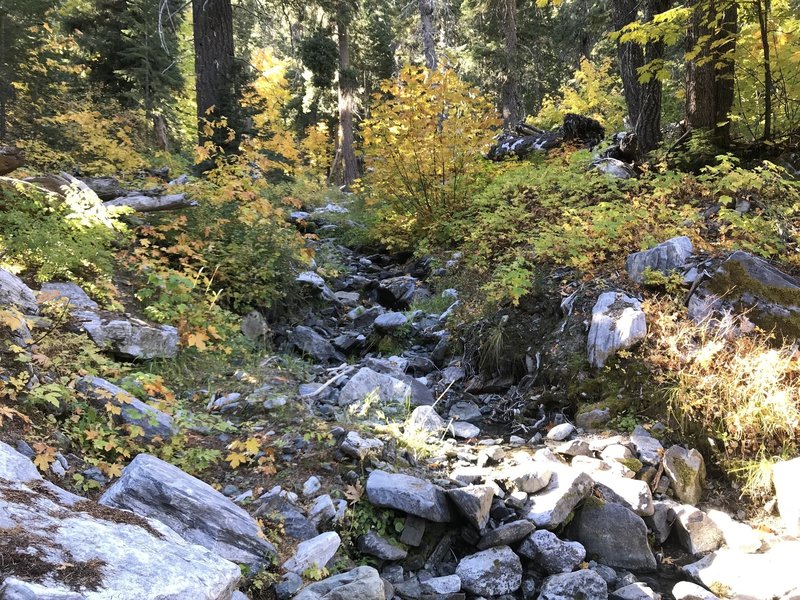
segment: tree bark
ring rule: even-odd
[[[506,67],[505,77],[501,91],[502,112],[505,128],[511,130],[521,119],[521,103],[519,93],[518,77],[517,18],[517,0],[504,0],[504,32]]]
[[[431,70],[437,69],[437,59],[435,43],[435,32],[433,23],[434,7],[435,0],[418,0],[419,9],[421,21],[421,33],[426,67]]]
[[[358,167],[354,147],[354,132],[353,117],[355,109],[355,78],[350,66],[350,54],[348,25],[350,12],[344,2],[340,2],[337,8],[337,29],[339,53],[339,76],[338,97],[339,119],[339,143],[343,167],[343,185],[347,190],[358,177]]]
[[[736,37],[738,33],[738,4],[733,0],[723,11],[720,34],[724,42],[718,47],[722,58],[716,68],[715,93],[715,141],[720,147],[727,148],[731,145],[730,120],[730,113],[732,109],[735,95],[735,55]]]
[[[198,132],[200,144],[207,140],[202,127],[205,119],[213,120],[226,117],[230,126],[235,129],[238,123],[239,111],[235,88],[234,66],[234,44],[231,0],[192,0],[193,14]]]
[[[644,154],[656,148],[661,139],[662,81],[653,73],[647,83],[640,83],[639,106],[639,114],[634,126],[638,152]],[[663,40],[655,40],[645,45],[645,64],[663,60],[664,48]],[[658,14],[669,8],[669,0],[646,0],[645,7],[644,21],[649,22]]]
[[[634,128],[638,121],[641,108],[641,88],[638,78],[638,71],[644,64],[644,51],[640,44],[629,42],[617,44],[617,50],[620,73],[623,84],[623,90],[628,110],[628,116],[630,127]],[[637,20],[637,0],[613,0],[613,28],[618,31]]]
[[[769,32],[768,28],[771,9],[771,4],[770,0],[756,0],[755,4],[759,25],[763,56],[764,84],[764,127],[763,140],[769,140],[772,132],[772,103],[773,87],[771,67],[769,36]]]

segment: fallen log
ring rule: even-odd
[[[8,146],[0,147],[0,175],[5,175],[24,165],[24,156],[22,152],[19,148]]]
[[[515,132],[508,132],[503,134],[498,138],[498,142],[489,151],[486,157],[492,160],[499,160],[507,156],[523,157],[535,151],[547,151],[570,141],[576,141],[585,143],[590,147],[595,146],[604,138],[605,132],[601,124],[594,119],[570,113],[565,115],[563,125],[556,129],[550,131],[542,132],[533,127],[523,124],[518,125]]]
[[[129,196],[123,196],[104,202],[104,206],[109,207],[127,207],[137,212],[153,212],[179,209],[197,206],[198,202],[186,198],[186,194],[172,194],[174,195],[154,196],[137,195]]]
[[[94,191],[101,200],[106,201],[114,199],[125,195],[128,191],[120,185],[119,181],[112,177],[97,177],[93,178],[83,178],[84,183]]]

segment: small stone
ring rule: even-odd
[[[333,502],[331,496],[327,494],[324,494],[315,499],[315,500],[308,512],[309,520],[316,526],[334,520],[337,515],[337,509]]]
[[[606,425],[613,417],[611,410],[608,408],[594,408],[592,410],[576,414],[575,419],[577,427],[587,430],[599,429]]]
[[[565,521],[578,504],[591,494],[593,483],[591,476],[572,468],[558,466],[558,463],[547,463],[550,467],[555,467],[549,483],[545,488],[536,494],[530,496],[530,504],[524,512],[524,517],[534,522],[537,527],[546,528],[554,528]]]
[[[614,595],[621,600],[661,600],[661,595],[656,593],[644,583],[637,582],[619,588],[614,591]]]
[[[403,530],[400,539],[401,543],[411,546],[416,547],[420,546],[426,530],[427,521],[425,519],[412,515],[408,515],[405,520]]]
[[[446,491],[448,496],[468,522],[478,530],[482,530],[487,524],[494,494],[493,487],[486,485],[481,486],[470,486]]]
[[[673,445],[664,453],[664,470],[671,481],[677,499],[683,503],[696,505],[700,500],[706,473],[703,456],[695,449],[687,450],[681,446]]]
[[[586,555],[583,545],[578,542],[563,541],[550,531],[538,530],[529,535],[521,545],[518,552],[522,555],[537,562],[550,574],[565,573],[573,571],[575,567],[583,561]]]
[[[373,323],[374,328],[379,331],[386,333],[390,333],[396,331],[408,323],[408,319],[402,313],[396,312],[388,312],[378,316]]]
[[[303,585],[302,577],[292,572],[288,572],[283,576],[281,581],[274,586],[274,589],[277,600],[289,600],[297,594]]]
[[[457,593],[461,591],[461,580],[459,576],[454,574],[454,575],[439,577],[435,577],[421,582],[422,593],[447,595]]]
[[[463,589],[471,594],[487,596],[496,596],[513,593],[520,588],[522,581],[522,567],[520,559],[509,547],[499,546],[462,558],[456,569],[456,574],[461,580]]]
[[[518,520],[510,523],[503,524],[496,528],[488,531],[482,536],[476,546],[480,551],[491,547],[500,546],[512,546],[522,540],[534,531],[535,527],[529,520]]]
[[[605,580],[593,570],[585,569],[574,572],[549,576],[542,586],[538,600],[575,600],[579,597],[583,600],[608,600],[608,587]]]
[[[340,447],[341,451],[352,458],[359,460],[365,460],[369,455],[379,454],[383,451],[384,445],[382,441],[375,438],[365,438],[355,431],[352,431],[347,433]]]
[[[574,425],[570,423],[564,423],[554,426],[547,434],[546,439],[553,441],[563,441],[573,433],[575,429]]]
[[[361,552],[382,560],[393,561],[399,561],[406,558],[407,552],[401,548],[392,544],[390,541],[373,531],[371,531],[366,534],[359,537],[358,542],[358,547]]]
[[[478,458],[476,463],[478,467],[484,467],[491,464],[499,463],[505,456],[504,450],[499,446],[492,445],[480,451]]]
[[[446,422],[438,414],[432,406],[418,406],[412,412],[405,424],[405,432],[412,435],[422,433],[436,435],[440,434],[446,428]]]
[[[482,414],[479,408],[475,403],[468,401],[459,401],[451,406],[449,412],[449,416],[456,421],[478,421],[482,419]]]
[[[686,581],[681,581],[674,586],[672,590],[672,594],[676,600],[720,600],[718,596],[706,589],[696,584]]]
[[[651,436],[649,432],[640,426],[636,426],[630,438],[631,442],[636,449],[638,456],[642,461],[651,465],[659,465],[663,451],[663,447],[659,440]]]
[[[453,519],[445,493],[441,488],[421,479],[401,474],[392,474],[378,470],[374,470],[367,480],[366,490],[369,501],[376,506],[392,508],[436,522],[449,522]]]
[[[311,496],[321,489],[321,483],[319,479],[315,476],[310,476],[303,485],[302,492],[305,497]]]
[[[647,330],[646,318],[639,301],[619,292],[607,292],[600,295],[592,311],[592,320],[589,333],[588,346],[588,358],[591,365],[600,368],[604,366],[609,358],[614,355],[617,351],[630,348],[645,338]]]
[[[341,600],[345,599],[354,600],[386,600],[387,583],[382,580],[377,570],[368,566],[362,566],[345,573],[338,574],[318,582],[309,583],[293,600]]]
[[[338,534],[334,532],[325,532],[311,539],[300,543],[297,547],[295,554],[283,564],[283,568],[294,573],[301,574],[310,568],[323,569],[333,557],[341,544],[341,540]]]
[[[448,432],[456,438],[463,439],[470,439],[478,437],[481,432],[480,428],[466,421],[452,421],[448,427]]]
[[[527,462],[527,463],[506,469],[501,472],[497,478],[500,481],[504,482],[512,489],[530,494],[534,494],[545,488],[550,482],[553,472],[546,463],[540,462]]]
[[[675,508],[676,520],[674,526],[677,530],[679,540],[683,548],[690,554],[698,554],[712,551],[718,549],[724,541],[723,533],[715,523],[709,518],[707,514],[691,505],[684,504]]]

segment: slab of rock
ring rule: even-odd
[[[577,426],[583,429],[587,430],[602,429],[613,417],[611,408],[605,407],[600,408],[595,408],[582,412],[578,412],[575,416],[575,421]]]
[[[657,466],[661,461],[664,450],[660,441],[652,436],[648,431],[639,425],[637,425],[630,437],[630,441],[636,449],[638,457],[642,462]]]
[[[179,338],[177,328],[167,325],[156,325],[134,318],[112,313],[101,313],[85,310],[74,311],[73,315],[95,344],[101,348],[106,349],[118,357],[127,360],[149,360],[159,358],[173,358],[177,355]]]
[[[373,327],[378,331],[386,333],[391,333],[398,330],[408,323],[408,320],[403,313],[395,312],[388,312],[378,316],[373,322]]]
[[[534,494],[544,489],[550,482],[553,475],[553,471],[546,462],[529,461],[519,465],[502,470],[495,478],[497,481],[501,481],[511,489],[531,494]]]
[[[10,272],[0,268],[0,306],[11,306],[15,307],[23,313],[33,315],[38,314],[38,306],[34,292],[18,277]]]
[[[262,537],[258,524],[247,512],[210,486],[175,467],[151,455],[139,454],[124,470],[120,479],[104,493],[99,502],[104,505],[129,510],[138,515],[158,520],[169,527],[189,542],[200,545],[233,562],[247,564],[255,571],[269,563],[276,554],[275,548]]]
[[[404,429],[407,434],[421,433],[426,434],[439,435],[444,431],[447,424],[432,406],[425,405],[416,407],[411,413],[406,421]]]
[[[275,494],[266,498],[259,508],[255,511],[255,516],[264,518],[268,522],[280,526],[287,537],[299,541],[305,541],[320,535],[315,523],[309,518],[295,505],[283,496],[279,494]]]
[[[41,289],[42,297],[48,300],[61,300],[68,302],[71,309],[77,309],[94,311],[99,308],[98,304],[89,297],[81,287],[76,284],[67,282],[49,282],[42,285]]]
[[[563,523],[578,504],[591,494],[593,483],[592,478],[587,474],[572,468],[559,466],[555,463],[548,463],[553,471],[551,478],[547,486],[536,494],[531,496],[522,516],[530,520],[539,528],[545,528],[552,529]]]
[[[297,326],[288,336],[289,342],[301,353],[310,357],[315,361],[325,363],[333,361],[338,362],[344,362],[344,357],[325,338],[309,327],[303,326]]]
[[[783,598],[800,587],[800,575],[797,568],[797,558],[800,554],[800,541],[785,541],[777,544],[763,554],[748,554],[726,549],[711,553],[700,560],[683,568],[685,573],[708,588],[724,590],[726,597],[743,598],[750,600],[771,600],[775,598]]]
[[[377,317],[385,313],[385,310],[379,306],[374,306],[367,309],[360,306],[353,309],[347,313],[348,318],[353,322],[353,326],[357,328],[366,328],[371,326]]]
[[[717,596],[708,590],[696,584],[686,581],[679,582],[673,587],[672,592],[675,600],[720,600]]]
[[[755,553],[761,549],[763,542],[761,536],[752,528],[747,524],[735,521],[727,514],[721,511],[712,509],[707,512],[707,516],[713,521],[722,532],[725,544],[730,549],[747,553]]]
[[[417,292],[419,281],[413,277],[409,276],[401,276],[386,279],[381,281],[377,289],[377,297],[380,304],[389,309],[403,309],[408,308],[413,301]]]
[[[369,474],[366,486],[367,497],[371,503],[377,506],[391,508],[435,522],[446,523],[452,521],[452,515],[445,492],[440,487],[419,478],[401,474],[393,474],[378,470]]]
[[[481,432],[480,428],[466,421],[453,421],[448,426],[448,431],[453,437],[461,439],[470,439],[478,437]]]
[[[661,600],[661,595],[655,592],[645,584],[641,582],[636,582],[617,589],[613,592],[614,596],[620,600]]]
[[[689,450],[677,445],[673,445],[664,454],[664,471],[670,479],[676,498],[680,501],[687,504],[697,504],[701,498],[703,485],[706,473],[703,457],[696,449]]]
[[[774,267],[764,260],[741,251],[736,251],[727,258],[708,281],[699,285],[689,302],[689,316],[699,321],[714,313],[732,311],[737,314],[746,314],[748,319],[766,331],[775,330],[779,336],[787,338],[800,338],[800,327],[798,323],[800,315],[800,281]]]
[[[800,536],[800,491],[797,484],[800,479],[800,457],[790,460],[777,462],[773,467],[773,483],[775,487],[779,511],[784,526],[792,535]]]
[[[177,433],[172,417],[161,411],[146,404],[123,389],[100,377],[88,375],[78,379],[76,383],[76,390],[84,394],[90,403],[100,410],[104,410],[106,405],[110,404],[120,409],[120,414],[113,416],[117,422],[132,426],[140,427],[143,432],[143,438],[149,442],[158,437],[166,441]]]
[[[600,368],[604,366],[608,359],[618,351],[630,348],[644,339],[647,331],[645,315],[638,300],[619,292],[606,292],[601,294],[592,310],[592,321],[590,326],[588,342],[588,358],[591,365]]]
[[[3,566],[3,581],[0,585],[0,598],[11,600],[43,599],[78,600],[85,598],[113,598],[117,600],[230,600],[240,578],[239,567],[204,548],[187,542],[160,522],[102,506],[40,480],[32,462],[0,442],[0,536],[4,550],[12,552],[12,561]],[[15,551],[28,557],[19,564],[13,560]],[[95,592],[79,588],[81,584],[97,585]]]
[[[394,561],[399,561],[405,559],[408,553],[403,549],[391,543],[391,542],[374,531],[371,531],[366,534],[359,537],[358,542],[358,547],[361,552],[368,555],[373,556],[381,560]]]
[[[583,561],[586,555],[586,550],[580,542],[563,541],[550,531],[540,530],[532,533],[523,542],[518,550],[520,554],[534,561],[543,567],[549,574],[566,573],[573,571],[575,567]]]
[[[336,532],[325,532],[315,537],[300,543],[297,548],[293,556],[283,563],[282,567],[288,571],[301,574],[312,568],[320,570],[326,566],[336,553],[342,541]]]
[[[698,554],[718,549],[724,542],[723,533],[713,520],[704,512],[691,505],[683,504],[674,509],[676,517],[674,525],[681,545],[689,554]]]
[[[442,595],[454,594],[461,591],[461,581],[459,575],[448,575],[450,576],[436,577],[421,582],[421,589],[423,593]]]
[[[547,440],[556,441],[563,441],[575,431],[575,427],[570,423],[562,423],[551,428],[546,437]]]
[[[371,455],[380,455],[384,447],[384,443],[380,440],[376,438],[366,438],[354,431],[350,431],[345,437],[340,447],[341,451],[345,454],[358,460],[364,460]]]
[[[657,544],[663,544],[669,536],[676,518],[676,510],[681,505],[670,499],[654,500],[654,514],[645,518],[645,522],[653,533]]]
[[[604,565],[636,571],[652,571],[656,569],[657,563],[648,543],[648,530],[642,518],[620,504],[608,503],[593,498],[586,502],[570,524],[571,537],[583,544],[588,555]]]
[[[654,507],[652,493],[646,481],[615,476],[601,471],[591,474],[598,489],[605,500],[623,505],[642,517],[654,515]]]
[[[649,269],[666,275],[672,272],[683,268],[687,260],[693,253],[693,246],[691,240],[685,236],[680,236],[668,240],[651,249],[631,254],[627,257],[626,266],[629,278],[637,283],[643,283],[645,270]]]
[[[488,522],[494,494],[494,487],[487,485],[478,485],[453,489],[446,492],[447,495],[459,511],[473,527],[479,530],[483,530]]]
[[[312,271],[307,271],[297,274],[295,281],[300,284],[305,285],[312,289],[316,290],[320,295],[320,296],[326,300],[338,303],[338,300],[323,278]]]
[[[318,582],[312,583],[295,596],[293,600],[386,600],[384,583],[376,569],[368,566],[362,566],[345,573],[333,576]]]
[[[599,574],[592,570],[585,569],[575,572],[549,576],[543,584],[537,600],[574,600],[578,598],[585,600],[608,600],[608,587],[606,582]]]
[[[460,579],[464,590],[470,593],[481,596],[496,596],[513,593],[520,588],[522,581],[522,566],[519,558],[507,545],[488,549],[461,559],[456,569],[456,574]]]
[[[339,404],[345,406],[362,401],[370,394],[374,392],[378,394],[380,402],[384,404],[403,403],[409,398],[413,406],[426,405],[432,405],[434,401],[432,394],[426,387],[410,377],[399,377],[379,373],[367,367],[363,367],[349,380],[342,389],[339,398]]]
[[[494,529],[487,531],[480,539],[476,547],[480,550],[502,545],[509,546],[517,544],[534,531],[535,527],[532,522],[525,520],[519,520],[501,525]]]

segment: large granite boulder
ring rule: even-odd
[[[643,283],[646,269],[659,272],[665,275],[684,267],[686,261],[693,253],[693,246],[691,240],[685,236],[680,236],[668,240],[650,249],[631,254],[627,257],[626,268],[630,279],[638,283]]]
[[[461,580],[462,588],[466,591],[477,596],[499,596],[512,593],[521,587],[522,579],[522,568],[520,559],[508,546],[500,546],[485,550],[463,558],[457,565],[456,574]]]
[[[111,404],[120,411],[114,418],[118,423],[141,428],[144,440],[151,441],[157,437],[168,441],[177,431],[171,416],[143,402],[123,389],[98,376],[84,376],[76,381],[76,389],[87,397],[90,403],[100,410],[104,409],[107,404]]]
[[[96,345],[108,350],[116,356],[126,360],[149,360],[159,358],[173,358],[177,355],[179,338],[177,328],[166,325],[154,325],[136,318],[110,313],[79,310],[72,314]]]
[[[25,314],[34,315],[38,313],[38,306],[34,292],[18,277],[10,272],[0,268],[0,306],[12,306],[18,309]]]
[[[0,553],[3,557],[2,573],[4,580],[0,585],[0,597],[4,600],[79,600],[87,599],[142,600],[231,600],[240,579],[240,568],[203,547],[189,543],[162,523],[98,504],[65,491],[42,480],[30,460],[0,442]]]
[[[246,511],[204,482],[151,455],[139,454],[125,469],[119,480],[104,493],[100,500],[103,505],[130,510],[138,515],[158,520],[175,531],[189,542],[202,546],[230,561],[248,565],[254,572],[269,563],[276,554],[275,548],[262,537],[258,524]]]
[[[729,256],[712,275],[710,279],[699,285],[689,302],[689,316],[699,322],[713,314],[731,311],[737,314],[746,314],[747,318],[766,331],[775,331],[780,336],[787,339],[800,338],[800,281],[774,267],[764,260],[741,251],[736,251]]]
[[[391,508],[435,522],[445,523],[452,521],[452,515],[445,492],[439,487],[427,481],[414,477],[402,474],[393,474],[378,470],[374,470],[368,477],[366,487],[367,496],[370,502],[376,506]]]
[[[592,498],[586,502],[570,524],[570,537],[580,542],[586,550],[587,556],[595,558],[601,563],[609,566],[637,571],[652,571],[656,569],[657,563],[648,543],[648,530],[642,518],[629,509],[621,505]]]
[[[588,358],[591,365],[599,368],[604,366],[609,358],[613,356],[617,351],[630,348],[644,339],[647,331],[645,315],[639,301],[620,292],[606,292],[600,295],[592,311],[592,319],[589,332],[588,343]]]
[[[339,404],[345,406],[361,401],[372,393],[376,393],[381,404],[403,404],[408,399],[413,406],[432,405],[434,401],[433,395],[428,388],[414,378],[398,374],[390,375],[378,372],[368,367],[363,367],[348,381],[342,389],[339,398]]]

